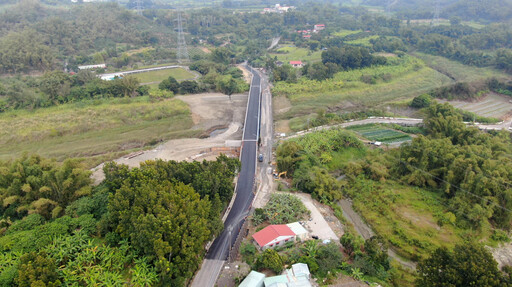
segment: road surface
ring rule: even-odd
[[[107,73],[98,75],[98,77],[104,80],[110,80],[115,78],[116,76],[119,77],[126,75],[133,74],[141,73],[160,70],[171,69],[181,68],[184,69],[189,70],[189,66],[171,65],[169,66],[165,66],[149,68],[134,70],[117,72],[113,73]],[[199,76],[196,74],[197,77],[193,79],[195,79]]]
[[[235,193],[235,200],[224,223],[224,229],[220,235],[216,238],[206,254],[206,259],[203,263],[201,268],[196,275],[192,284],[193,287],[205,287],[214,286],[217,278],[224,263],[227,259],[231,247],[235,243],[237,236],[249,212],[254,196],[254,188],[256,168],[259,131],[260,108],[261,94],[261,79],[259,73],[249,68],[253,75],[248,102],[242,142],[241,157],[241,167]]]

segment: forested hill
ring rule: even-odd
[[[496,22],[507,21],[512,18],[512,0],[440,0],[441,7],[440,16],[444,18],[459,17],[468,21],[475,21]],[[392,5],[390,9],[398,14],[402,19],[422,19],[433,17],[434,0],[398,0]],[[376,6],[385,6],[388,1],[378,0],[364,0],[362,4]]]
[[[87,55],[104,49],[113,48],[114,52],[116,43],[121,43],[135,45],[149,44],[158,41],[158,37],[151,29],[151,23],[147,18],[139,17],[114,3],[75,6],[68,10],[60,8],[51,8],[41,5],[37,2],[28,2],[22,1],[17,5],[4,11],[0,16],[0,72],[16,73],[32,70],[45,70],[53,68],[58,59],[62,59],[71,55]]]

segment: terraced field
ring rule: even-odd
[[[412,139],[410,136],[404,133],[394,130],[383,127],[379,125],[373,124],[366,124],[368,125],[352,126],[345,129],[351,130],[372,141],[379,141],[385,143],[394,143],[407,141]]]

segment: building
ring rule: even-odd
[[[306,240],[309,232],[298,222],[294,222],[286,225],[295,233],[295,241],[302,241]]]
[[[78,66],[79,71],[80,70],[95,69],[104,68],[102,69],[106,68],[106,64],[98,64],[94,65],[86,65]]]
[[[308,39],[308,41],[311,37],[311,35],[307,34],[309,35],[303,35],[304,40],[305,39]]]
[[[286,225],[271,225],[266,227],[253,235],[253,238],[262,250],[269,248],[282,245],[291,240],[293,241],[295,237],[295,233]]]
[[[297,222],[296,223],[277,225],[271,225],[266,227],[253,235],[253,239],[255,240],[258,245],[260,249],[264,250],[268,248],[272,248],[276,246],[281,246],[288,242],[293,241],[304,241],[307,237],[308,231]]]
[[[309,269],[307,264],[301,263],[293,264],[291,269],[287,269],[283,274],[278,276],[268,277],[264,279],[264,286],[267,287],[311,287],[310,278],[310,274]]]
[[[263,13],[285,13],[289,11],[290,9],[294,9],[296,7],[290,6],[281,6],[280,4],[276,4],[274,7],[268,8],[264,8]]]
[[[263,287],[264,285],[265,274],[255,271],[251,271],[247,277],[240,283],[239,287]]]
[[[311,287],[312,285],[310,281],[311,276],[309,270],[308,265],[303,263],[296,263],[298,264],[293,264],[291,269],[285,270],[282,275],[270,277],[265,278],[265,274],[260,273],[255,271],[251,271],[247,277],[242,281],[239,287]]]
[[[289,63],[292,67],[297,68],[299,68],[303,66],[303,65],[302,61],[290,61]]]
[[[297,264],[293,264],[291,269],[295,277],[299,277],[304,276],[309,279],[310,277],[310,273],[308,265],[304,263],[295,263]]]
[[[320,31],[325,29],[325,24],[317,24],[315,25],[314,26],[314,30],[316,31]]]

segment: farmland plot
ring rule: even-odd
[[[480,100],[476,102],[458,101],[454,101],[438,100],[441,102],[448,102],[456,108],[472,112],[480,116],[485,117],[491,117],[495,118],[504,119],[512,113],[512,105],[510,97],[491,93]]]
[[[407,141],[412,139],[410,136],[404,133],[383,127],[379,125],[372,124],[363,125],[348,127],[345,129],[351,130],[370,140],[375,141],[379,141],[385,143],[394,143]]]

